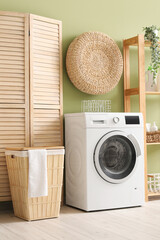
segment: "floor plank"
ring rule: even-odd
[[[0,240],[10,240],[14,239],[19,240],[66,240],[136,240],[160,240],[160,200],[145,203],[144,207],[137,207],[133,208],[112,210],[104,211],[99,211],[87,213],[67,206],[62,207],[60,216],[59,218],[42,220],[29,222],[20,219],[15,217],[11,209],[10,210],[0,211]]]

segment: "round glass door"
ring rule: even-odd
[[[107,181],[114,183],[119,183],[125,180],[132,172],[136,164],[136,152],[134,144],[128,137],[126,134],[119,132],[112,132],[112,133],[104,135],[100,140],[97,145],[95,149],[94,156],[94,160],[96,169],[100,176],[106,180]]]

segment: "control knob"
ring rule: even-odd
[[[120,119],[118,117],[114,117],[113,120],[113,122],[117,124],[118,123]]]

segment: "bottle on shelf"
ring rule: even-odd
[[[151,132],[159,131],[158,130],[158,128],[154,120],[153,125],[152,127],[151,125]]]

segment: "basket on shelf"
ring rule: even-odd
[[[160,131],[155,131],[157,132],[147,132],[146,137],[146,141],[147,143],[151,143],[160,142]]]
[[[82,101],[81,102],[81,112],[111,112],[111,100],[84,100]]]
[[[41,197],[37,197],[29,198],[28,195],[28,172],[29,170],[28,151],[31,148],[24,148],[20,149],[16,148],[8,149],[6,151],[6,159],[8,171],[11,192],[14,211],[15,216],[19,217],[26,220],[33,220],[49,218],[58,217],[59,215],[61,199],[62,186],[63,176],[64,154],[64,147],[46,147],[47,151],[47,164],[48,186],[48,196]],[[36,147],[31,149],[37,149]]]
[[[148,177],[148,192],[151,193],[160,193],[160,173],[154,173],[152,174],[153,173],[147,175]]]

